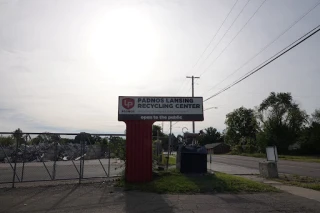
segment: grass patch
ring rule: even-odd
[[[315,190],[320,191],[320,179],[318,178],[314,178],[305,176],[293,175],[279,175],[279,178],[273,180],[281,182],[285,184],[290,185],[301,187]]]
[[[148,183],[134,184],[130,183],[126,183],[124,179],[122,179],[118,182],[117,182],[116,186],[123,187],[127,190],[138,190],[147,192],[164,193],[174,194],[181,193],[186,193],[190,194],[195,193],[207,193],[228,192],[232,193],[245,192],[277,192],[278,190],[271,186],[261,183],[256,182],[240,177],[229,175],[222,173],[211,174],[197,175],[185,175],[173,170],[168,171],[160,172],[154,177],[154,180]]]
[[[279,155],[279,159],[295,161],[309,162],[313,162],[320,163],[320,157],[310,156],[299,156],[283,155]],[[228,153],[231,155],[236,155],[252,157],[261,158],[266,158],[266,154],[262,153],[246,153],[236,154]]]
[[[308,156],[294,156],[284,155],[280,155],[279,158],[281,159],[288,160],[297,161],[312,162],[320,163],[320,157]]]
[[[169,165],[176,165],[176,156],[169,156]],[[164,165],[168,164],[167,163],[167,157],[166,159],[167,155],[163,155],[162,158],[162,162],[160,162]]]

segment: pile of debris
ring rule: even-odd
[[[0,162],[6,162],[4,163],[12,162],[16,159],[17,162],[36,162],[45,161],[64,160],[62,161],[69,160],[80,160],[83,156],[86,159],[95,159],[100,158],[103,154],[100,146],[96,145],[88,146],[86,143],[84,146],[83,154],[81,157],[81,144],[77,144],[69,143],[65,144],[53,143],[40,143],[36,145],[26,145],[22,144],[22,145],[18,147],[17,152],[15,146],[10,146],[6,147],[0,146]]]

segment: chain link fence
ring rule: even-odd
[[[13,188],[16,182],[23,182],[46,181],[79,179],[79,184],[83,179],[96,178],[105,178],[121,176],[125,169],[125,134],[100,134],[78,133],[0,133],[0,183],[12,183]]]

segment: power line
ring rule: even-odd
[[[236,0],[232,7],[225,18],[220,26],[214,35],[211,39],[209,43],[204,50],[196,62],[188,73],[194,69],[199,62],[202,57],[207,50],[211,44],[212,42],[215,38],[224,24],[225,22],[226,21],[233,10],[235,6],[239,0]],[[183,88],[184,84],[186,81],[186,79],[185,79],[179,89],[177,95],[178,95],[182,88]]]
[[[272,57],[267,60],[263,65],[256,69],[249,72],[244,76],[230,85],[216,93],[208,98],[204,100],[204,102],[211,99],[216,96],[229,89],[247,78],[260,70],[272,62],[291,50],[315,34],[320,31],[320,25],[319,25],[307,33],[305,34],[294,42],[292,43],[297,43],[292,46],[291,45],[291,44],[276,54]],[[290,48],[288,47],[291,46]],[[300,42],[297,42],[298,41]],[[280,53],[281,52],[283,53]],[[278,54],[280,55],[277,55]]]
[[[220,53],[210,64],[200,75],[201,76],[209,70],[209,69],[214,63],[224,52],[230,45],[235,39],[242,31],[247,25],[250,21],[256,14],[264,4],[267,0],[264,0],[252,15],[246,22],[233,38],[231,40],[224,48]]]
[[[199,62],[202,57],[211,44],[212,42],[220,31],[220,30],[226,21],[233,10],[235,6],[239,0],[235,1],[235,2],[225,18],[220,26],[212,38],[209,43],[204,50],[200,56],[197,61],[192,68],[193,70]]]
[[[287,28],[281,33],[272,41],[265,46],[256,54],[251,58],[248,60],[233,72],[224,79],[205,92],[202,95],[212,90],[222,83],[237,72],[263,52],[275,42],[287,32],[299,22],[320,4],[320,1],[319,1],[311,8],[309,10],[296,20]]]
[[[185,84],[185,82],[187,82],[185,78],[179,89],[177,93],[177,96]]]
[[[223,39],[225,36],[229,31],[234,24],[237,20],[238,18],[242,13],[248,4],[251,0],[248,0],[239,13],[232,23],[220,39],[217,44],[216,44],[212,50],[207,56],[202,63],[203,65],[204,63],[209,57],[220,43]]]
[[[173,124],[171,125],[173,126],[179,122],[180,121],[177,121]]]
[[[203,110],[204,111],[205,111],[213,109],[217,109],[219,107],[210,107]]]

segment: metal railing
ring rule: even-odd
[[[78,133],[27,133],[15,134],[11,132],[0,132],[0,183],[12,183],[13,188],[17,182],[51,181],[60,180],[67,180],[78,179],[80,184],[83,179],[98,178],[105,178],[121,176],[125,168],[125,134],[100,134]]]

